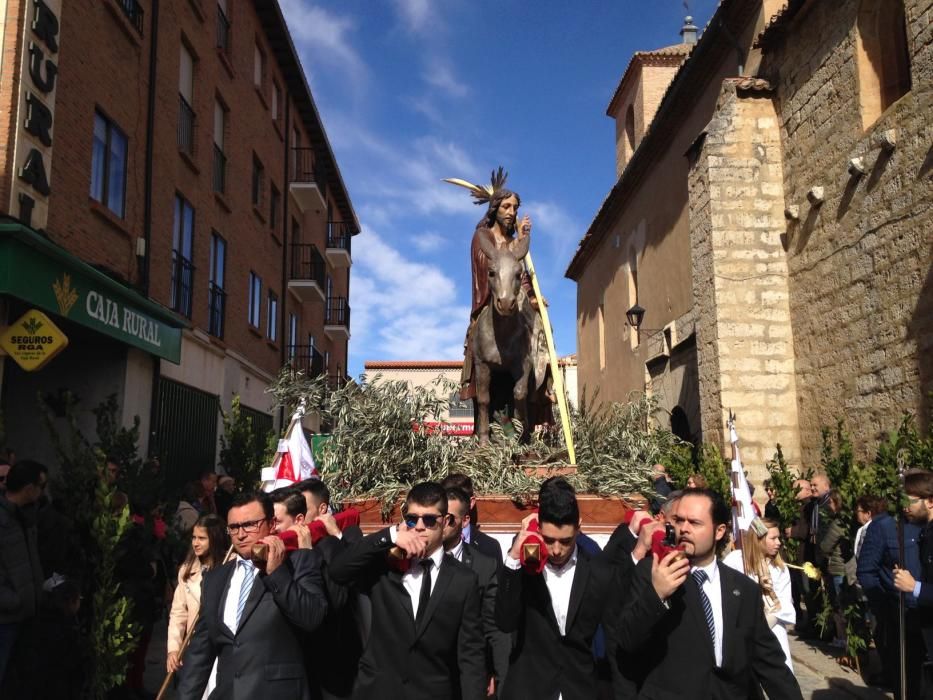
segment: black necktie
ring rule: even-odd
[[[433,562],[431,559],[426,559],[419,563],[423,568],[421,588],[419,598],[419,604],[415,619],[416,623],[420,623],[426,612],[431,594],[431,570]]]

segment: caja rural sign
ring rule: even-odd
[[[32,309],[22,316],[0,336],[0,345],[17,363],[24,371],[34,371],[40,369],[68,346],[68,339],[42,311]]]

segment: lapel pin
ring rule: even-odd
[[[733,591],[732,591],[734,596],[740,596],[740,592],[739,589],[733,589]]]

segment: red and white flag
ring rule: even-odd
[[[288,437],[279,441],[276,455],[271,467],[262,469],[262,489],[267,492],[311,478],[321,478],[316,466],[311,448],[304,434],[301,424],[301,417],[304,411],[300,409],[294,416],[287,432]]]

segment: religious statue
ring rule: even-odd
[[[490,186],[481,187],[455,178],[447,181],[470,189],[476,204],[487,204],[487,211],[476,227],[471,244],[472,302],[470,321],[465,340],[460,399],[474,401],[474,431],[483,443],[488,440],[490,419],[498,412],[509,413],[522,422],[526,432],[535,425],[552,422],[548,389],[548,353],[537,299],[523,261],[529,250],[532,220],[527,215],[518,221],[519,195],[504,187],[507,176],[501,167],[492,174]]]

